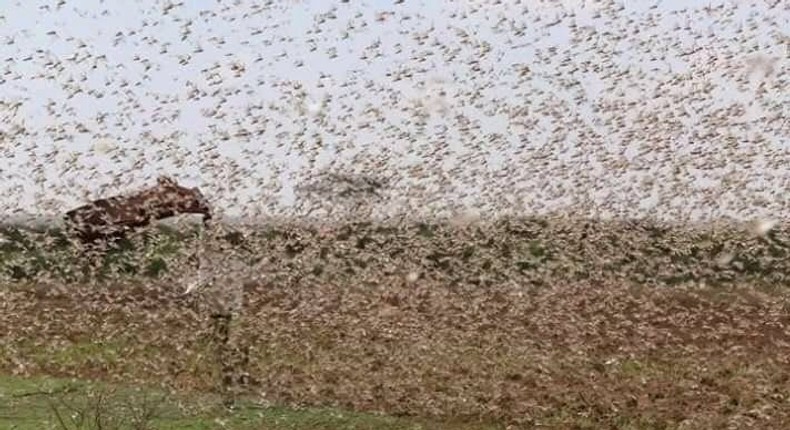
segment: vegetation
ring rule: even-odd
[[[788,229],[780,226],[764,237],[737,226],[685,228],[637,223],[581,223],[570,220],[523,219],[471,225],[430,224],[380,225],[357,223],[326,229],[305,225],[273,226],[219,233],[206,238],[243,252],[250,263],[277,270],[257,283],[244,285],[243,313],[234,323],[231,342],[240,357],[235,369],[236,412],[209,411],[187,412],[172,408],[149,428],[220,428],[215,418],[228,422],[227,428],[514,428],[712,429],[729,427],[784,428],[790,424],[787,402],[790,397],[790,340],[786,285]],[[0,292],[0,375],[5,375],[5,398],[15,385],[46,378],[77,378],[121,391],[133,386],[185,399],[182,404],[217,398],[220,371],[212,356],[211,319],[193,298],[183,296],[183,279],[196,269],[189,259],[199,244],[195,231],[163,229],[140,234],[98,258],[97,273],[84,273],[77,249],[53,231],[24,234],[7,230],[1,263],[6,280]],[[53,419],[51,407],[19,404],[42,401],[40,396],[25,396],[0,414],[25,425]],[[69,394],[89,403],[94,399],[83,390]],[[146,270],[154,260],[163,267],[158,271]],[[112,416],[130,417],[123,407]]]
[[[326,232],[307,224],[280,225],[246,229],[244,248],[253,261],[266,261],[299,277],[309,277],[317,283],[356,283],[368,275],[375,276],[389,267],[408,268],[422,271],[426,277],[449,280],[461,287],[489,286],[503,283],[542,284],[580,280],[615,280],[647,285],[674,285],[688,283],[732,286],[746,283],[772,287],[790,281],[790,229],[780,226],[764,236],[754,235],[747,226],[719,225],[689,227],[660,225],[649,222],[596,222],[561,219],[504,219],[488,224],[457,226],[439,222],[383,225],[367,223],[350,223]],[[7,226],[0,231],[0,276],[16,281],[34,279],[40,275],[66,282],[84,281],[84,271],[74,269],[84,266],[85,255],[58,230],[33,231]],[[101,255],[96,262],[98,277],[110,277],[114,275],[159,278],[182,270],[193,271],[195,266],[184,265],[187,257],[194,254],[198,246],[198,233],[193,229],[160,226],[121,242],[119,246]],[[224,238],[238,241],[240,233],[230,231]]]
[[[37,430],[49,428],[60,430],[132,430],[147,429],[170,430],[204,430],[222,428],[244,430],[333,430],[337,429],[360,430],[414,430],[429,429],[493,430],[500,427],[483,424],[457,424],[449,422],[389,417],[380,415],[355,413],[327,408],[304,408],[294,409],[272,406],[262,406],[250,401],[242,403],[232,412],[216,407],[217,401],[211,396],[186,396],[168,393],[158,389],[121,387],[93,382],[39,378],[0,377],[0,429]]]

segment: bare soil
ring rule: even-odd
[[[234,342],[250,349],[247,369],[253,381],[244,390],[278,404],[334,406],[353,410],[509,423],[517,427],[580,428],[788,428],[790,424],[790,308],[786,294],[750,288],[644,288],[608,283],[578,283],[545,287],[516,286],[468,290],[426,280],[409,281],[383,277],[378,288],[336,288],[302,282],[259,284],[246,291],[246,308],[234,327]],[[110,285],[105,288],[32,284],[0,289],[1,372],[23,375],[50,375],[167,385],[180,390],[206,391],[216,388],[217,372],[210,353],[208,318],[194,311],[193,304],[178,296],[179,288],[163,283]]]

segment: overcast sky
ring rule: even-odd
[[[272,1],[270,6],[255,8],[260,2],[185,1],[182,5],[159,1],[82,1],[2,2],[0,12],[0,114],[0,208],[6,218],[22,212],[54,215],[91,198],[127,192],[153,183],[157,174],[168,174],[189,186],[199,185],[219,209],[236,214],[280,214],[301,197],[292,190],[308,173],[329,169],[390,176],[396,187],[390,206],[393,211],[473,210],[488,213],[503,211],[533,212],[594,207],[598,215],[704,219],[726,216],[787,218],[790,214],[789,138],[787,81],[790,23],[789,6],[713,1],[624,1],[622,9],[604,7],[606,2],[411,1],[395,4],[391,1]],[[582,42],[573,40],[572,22],[594,36]],[[753,64],[768,66],[747,74]]]

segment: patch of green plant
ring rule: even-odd
[[[0,375],[0,429],[29,430],[51,429],[60,430],[127,430],[154,429],[158,430],[215,429],[222,428],[244,430],[262,429],[279,430],[333,430],[337,429],[360,430],[491,430],[505,428],[499,425],[483,423],[445,422],[431,419],[397,417],[348,411],[332,408],[292,408],[281,406],[262,406],[249,400],[239,400],[232,411],[222,408],[216,395],[170,393],[157,389],[120,386],[104,383],[48,378],[24,378]]]

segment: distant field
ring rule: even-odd
[[[403,226],[347,225],[321,231],[305,226],[277,226],[253,230],[243,241],[232,233],[220,240],[234,243],[249,259],[281,270],[245,291],[245,311],[233,328],[233,343],[249,349],[249,383],[239,388],[248,408],[228,420],[253,416],[259,428],[505,428],[577,428],[652,429],[787,428],[790,423],[790,304],[788,300],[788,228],[781,226],[764,238],[736,226],[685,228],[634,223],[589,223],[554,220],[512,220],[484,226],[414,225]],[[216,397],[218,370],[211,359],[210,321],[181,296],[180,278],[189,273],[187,252],[197,245],[194,232],[163,229],[133,240],[104,257],[102,275],[91,283],[81,280],[80,255],[54,231],[30,240],[6,231],[2,250],[4,286],[0,291],[0,372],[5,393],[43,378],[73,377],[119,387],[164,386],[192,400]],[[175,422],[198,422],[214,415],[173,414]],[[261,399],[280,408],[260,411],[251,405]],[[292,408],[301,406],[328,408],[306,413]],[[15,411],[0,410],[2,417],[22,417]],[[347,421],[330,421],[341,410]]]
[[[771,288],[790,281],[790,227],[781,223],[764,236],[755,235],[747,225],[732,224],[677,226],[640,221],[631,222],[541,218],[503,219],[473,226],[454,226],[444,223],[419,223],[380,225],[365,223],[350,223],[327,230],[304,224],[285,224],[245,227],[225,226],[225,239],[238,240],[242,230],[245,234],[244,245],[240,247],[252,261],[270,262],[271,266],[320,283],[359,283],[367,276],[391,275],[399,272],[417,270],[426,278],[472,288],[507,283],[538,285],[581,280],[615,280],[647,285],[680,285],[690,283],[733,286],[747,283]],[[86,259],[58,228],[23,229],[17,226],[0,227],[0,278],[15,281],[34,279],[41,273],[48,278],[72,282],[84,281],[81,270]],[[121,244],[120,249],[107,253],[99,263],[100,275],[153,278],[195,269],[183,263],[199,247],[196,227],[157,226],[139,233]]]

